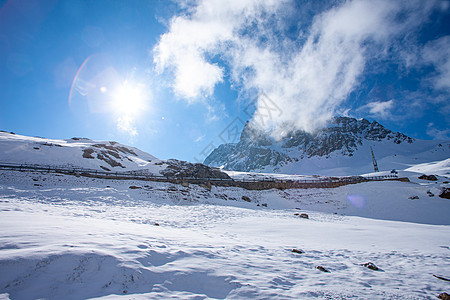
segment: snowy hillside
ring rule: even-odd
[[[235,144],[225,144],[218,147],[203,162],[211,166],[222,167],[226,170],[256,172],[293,174],[348,175],[355,175],[373,171],[371,152],[370,147],[372,147],[380,170],[403,170],[417,164],[444,160],[450,158],[450,141],[427,141],[410,138],[401,133],[394,133],[375,121],[371,123],[364,119],[358,120],[352,118],[340,117],[335,119],[327,127],[313,134],[302,131],[293,131],[278,142],[265,133],[260,131],[249,123],[243,129],[239,143]]]
[[[81,168],[105,170],[125,170],[150,169],[155,172],[159,169],[154,165],[160,161],[153,156],[136,148],[123,145],[115,142],[95,141],[85,138],[75,138],[64,140],[55,140],[36,137],[31,137],[3,132],[0,132],[0,162],[5,163],[14,163],[35,164],[53,166],[69,166]]]
[[[67,167],[89,169],[102,171],[125,172],[131,171],[160,176],[164,175],[171,176],[190,176],[227,178],[228,176],[218,170],[199,164],[194,164],[173,159],[167,160],[160,160],[151,155],[136,148],[120,144],[113,141],[95,141],[85,138],[75,138],[64,140],[56,140],[37,137],[31,137],[0,131],[0,163],[15,164],[23,164],[56,167]]]
[[[435,299],[438,294],[448,291],[448,282],[439,278],[450,278],[450,201],[436,196],[442,187],[449,186],[444,177],[436,181],[418,180],[418,173],[409,173],[412,183],[396,182],[369,182],[332,189],[311,189],[250,191],[239,188],[187,186],[155,182],[96,179],[57,174],[0,171],[0,299],[85,299],[90,298],[113,299],[402,299]],[[379,270],[372,270],[363,265],[372,262]],[[299,214],[307,214],[308,218],[302,218]]]

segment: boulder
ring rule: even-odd
[[[329,271],[323,267],[322,266],[318,266],[315,268],[323,272],[331,272]]]
[[[450,300],[450,295],[444,292],[444,293],[439,294],[438,298],[444,300]]]
[[[418,177],[418,178],[423,180],[436,181],[438,180],[436,176],[434,175],[426,175],[424,174]]]
[[[363,266],[369,269],[376,271],[380,270],[379,269],[376,265],[371,262],[369,262],[364,264],[363,265]]]
[[[250,198],[246,196],[242,196],[242,200],[246,201],[247,202],[251,202],[251,199]]]
[[[195,163],[195,164],[183,161],[172,159],[165,161],[168,165],[166,169],[161,171],[161,174],[167,177],[185,178],[212,179],[225,179],[232,180],[228,175],[217,168],[210,167],[199,163]]]
[[[443,192],[438,196],[441,197],[439,198],[450,199],[450,188],[445,188],[441,191]]]

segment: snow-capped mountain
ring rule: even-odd
[[[39,137],[31,137],[0,131],[0,163],[35,165],[53,167],[79,168],[103,171],[122,172],[136,172],[160,176],[183,177],[220,178],[230,178],[226,174],[217,169],[200,164],[194,164],[173,159],[161,160],[141,150],[112,141],[96,141],[85,138],[74,138],[63,140],[48,139]]]
[[[372,147],[380,170],[398,169],[402,170],[414,164],[443,160],[450,157],[450,141],[430,141],[414,139],[398,132],[393,132],[375,121],[371,123],[365,119],[357,119],[346,117],[337,117],[330,122],[327,127],[313,133],[297,130],[292,132],[278,141],[248,122],[241,133],[240,141],[236,144],[224,144],[219,146],[205,159],[204,163],[211,166],[222,167],[226,170],[261,172],[271,172],[291,174],[297,173],[301,174],[346,175],[366,173],[373,171],[372,157],[370,147]]]

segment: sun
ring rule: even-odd
[[[137,115],[146,109],[146,94],[143,86],[139,84],[134,83],[127,81],[122,82],[114,92],[112,98],[112,109],[116,114],[124,116],[135,116]]]

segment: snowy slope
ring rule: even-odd
[[[151,155],[136,148],[120,144],[113,141],[95,141],[84,138],[74,138],[66,140],[56,140],[37,137],[31,137],[4,132],[0,132],[0,164],[14,164],[19,165],[24,164],[51,167],[79,168],[96,170],[100,171],[127,172],[131,171],[140,173],[160,176],[164,175],[181,177],[228,178],[226,174],[217,169],[200,164],[194,164],[173,159],[165,160],[160,160]]]
[[[439,293],[448,292],[449,283],[433,276],[450,278],[450,241],[449,200],[428,196],[426,191],[437,186],[449,186],[440,179],[438,183],[424,181],[416,183],[388,182],[372,182],[331,189],[249,191],[237,188],[214,187],[210,190],[194,185],[188,187],[166,183],[94,179],[64,175],[0,171],[0,296],[7,299],[82,299],[91,298],[114,299],[420,299],[434,299]],[[361,265],[370,261],[381,269],[375,272]],[[298,218],[299,212],[309,214],[309,219]],[[251,203],[240,199],[244,195],[250,197]],[[329,273],[318,270],[317,266],[323,266]],[[293,253],[292,249],[302,250],[303,254]],[[407,197],[418,195],[418,199],[412,200]],[[256,206],[267,202],[267,207]]]
[[[431,174],[436,174],[449,177],[450,171],[450,158],[449,158],[442,161],[437,161],[419,164],[410,167],[405,170],[406,171]]]
[[[105,141],[95,141],[84,138],[75,138],[64,140],[56,140],[37,137],[31,137],[3,132],[0,132],[0,162],[4,163],[33,164],[51,166],[69,166],[81,168],[122,171],[125,170],[150,169],[156,171],[155,163],[161,162],[153,156],[136,148],[123,145],[115,142]]]

